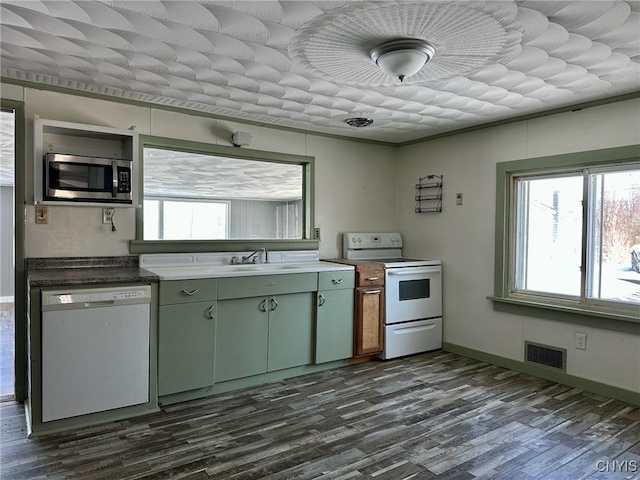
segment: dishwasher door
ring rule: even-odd
[[[149,403],[150,331],[150,286],[145,286],[48,291],[42,293],[42,422],[46,422],[145,403]]]

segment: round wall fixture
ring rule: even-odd
[[[516,19],[518,8],[514,1],[489,2],[479,1],[465,2],[425,1],[409,0],[408,1],[355,2],[312,19],[294,34],[288,48],[291,58],[320,77],[329,81],[358,85],[382,85],[399,84],[401,76],[405,84],[417,84],[448,79],[477,70],[491,63],[506,63],[517,55],[521,49],[522,27]],[[408,42],[411,48],[393,49],[394,42]],[[408,65],[412,65],[413,75],[404,72]]]

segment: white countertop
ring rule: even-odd
[[[159,276],[161,280],[175,280],[234,277],[264,275],[303,273],[312,273],[334,271],[346,271],[353,270],[354,266],[320,261],[316,251],[296,252],[269,252],[270,263],[244,264],[230,265],[230,259],[233,255],[239,258],[251,252],[191,254],[166,254],[142,255],[140,259],[140,267]]]

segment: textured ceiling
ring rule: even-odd
[[[14,125],[14,114],[11,112],[0,111],[0,186],[13,186],[14,182]]]
[[[220,199],[227,200],[241,199],[245,200],[294,201],[302,198],[303,168],[299,165],[255,161],[157,149],[146,148],[144,158],[144,196]]]
[[[1,0],[0,8],[1,76],[47,84],[305,130],[399,143],[458,129],[640,90],[640,1],[528,1],[269,1],[156,1]],[[382,41],[399,37],[421,38],[436,44],[436,56],[417,74],[401,84],[381,74],[367,53]],[[345,124],[344,119],[360,115],[374,119],[372,126],[358,129]]]

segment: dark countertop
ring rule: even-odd
[[[82,257],[60,258],[27,258],[27,280],[29,288],[74,286],[91,285],[104,285],[120,283],[154,283],[160,281],[158,276],[138,266],[138,257]]]

